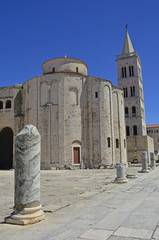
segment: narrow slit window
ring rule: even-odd
[[[55,73],[55,67],[53,67],[53,73]]]
[[[108,136],[107,141],[108,148],[110,148],[110,136],[109,138]]]
[[[137,125],[133,126],[133,135],[136,136],[137,134],[137,126],[135,126]]]
[[[98,92],[95,92],[95,98],[98,98]]]
[[[119,148],[119,141],[120,140],[116,139],[116,148]]]
[[[76,73],[78,73],[78,67],[76,67]]]

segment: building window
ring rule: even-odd
[[[78,73],[78,67],[76,67],[76,73]]]
[[[129,126],[126,126],[126,136],[129,136],[130,135],[130,131]]]
[[[128,117],[129,114],[128,107],[125,107],[125,117]]]
[[[7,100],[6,103],[6,109],[11,108],[11,100]]]
[[[124,148],[126,148],[126,142],[124,138]]]
[[[120,140],[116,139],[116,148],[119,148],[119,141]]]
[[[137,135],[137,126],[135,126],[137,125],[133,126],[133,134],[134,136]]]
[[[133,66],[129,66],[129,77],[135,76],[134,75],[134,67]]]
[[[55,67],[53,67],[52,71],[53,69],[53,73],[55,73]]]
[[[3,101],[0,101],[0,109],[3,109]]]
[[[126,78],[127,76],[126,71],[126,67],[122,67],[122,78]]]
[[[98,92],[95,92],[95,98],[98,98]]]
[[[135,86],[131,86],[133,87],[130,87],[131,95],[131,97],[135,96]]]
[[[134,105],[132,108],[132,117],[136,117],[136,107]]]
[[[158,138],[158,143],[159,141],[159,136]]]
[[[109,138],[108,136],[107,141],[108,148],[110,148],[110,136]]]
[[[126,86],[124,89],[123,87],[124,94],[124,98],[127,97],[128,97],[128,91]]]

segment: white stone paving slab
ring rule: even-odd
[[[144,229],[151,230],[155,229],[156,226],[158,221],[158,216],[154,214],[148,214],[150,215],[143,213],[145,214],[141,214],[136,211],[134,212],[136,213],[134,213],[127,218],[121,225],[123,227],[127,227],[139,229]],[[146,213],[146,208],[145,211]]]
[[[141,240],[141,239],[142,238],[137,238],[127,237],[129,238],[125,237],[116,236],[112,236],[107,240]],[[147,239],[142,239],[142,240],[146,240]]]
[[[123,213],[125,212],[118,214],[116,214],[116,210],[114,213],[109,214],[104,218],[92,227],[102,229],[116,230],[121,224],[128,216],[128,213]]]
[[[79,237],[81,238],[93,240],[106,240],[112,235],[113,231],[98,229],[90,229],[88,230]]]
[[[159,240],[159,227],[157,227],[154,233],[153,238],[155,240]]]
[[[127,228],[121,227],[118,229],[113,234],[114,236],[129,237],[135,238],[146,239],[151,239],[153,232],[153,231],[145,229],[141,229]]]

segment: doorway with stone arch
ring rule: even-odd
[[[12,168],[13,166],[13,132],[11,128],[7,127],[6,127],[2,129],[0,133],[0,170],[8,170]]]

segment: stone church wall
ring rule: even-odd
[[[72,65],[69,58],[69,67],[73,72],[67,72],[67,64],[58,69],[65,68],[64,72],[50,73],[35,77],[25,82],[22,86],[1,88],[0,95],[2,99],[10,98],[12,102],[12,108],[8,110],[0,109],[1,115],[0,129],[6,126],[11,128],[15,136],[25,125],[30,124],[36,126],[41,136],[41,169],[50,169],[53,167],[65,168],[72,167],[82,167],[97,168],[101,166],[113,165],[118,162],[127,163],[125,137],[125,125],[124,114],[123,95],[121,90],[113,86],[110,81],[92,76],[82,75],[82,71],[86,74],[87,67],[81,60],[77,60],[77,66],[75,60]],[[46,62],[46,67],[45,72],[50,66],[50,62]],[[62,60],[61,64],[66,61]],[[57,71],[57,66],[55,66]],[[77,70],[81,72],[76,72]]]

